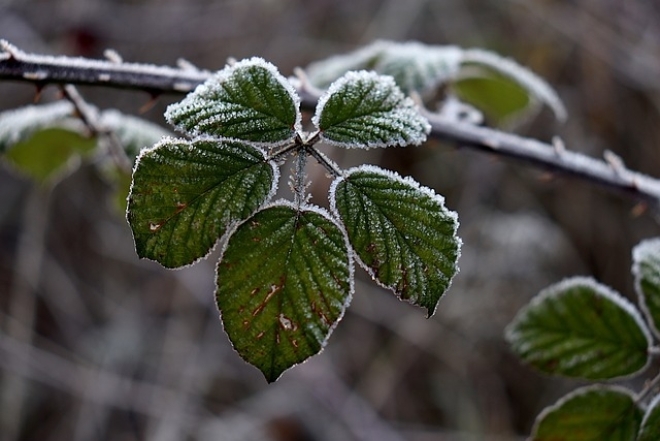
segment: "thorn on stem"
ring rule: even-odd
[[[632,208],[631,213],[634,218],[638,218],[648,211],[649,205],[645,202],[639,202]]]
[[[139,114],[143,114],[147,112],[153,108],[157,102],[160,95],[161,94],[155,93],[150,93],[150,99],[143,105],[139,108],[138,112]]]
[[[562,139],[558,136],[554,136],[552,139],[552,145],[557,156],[561,156],[566,152],[566,148],[564,143]]]
[[[189,61],[183,58],[179,58],[176,62],[177,66],[182,70],[188,72],[199,72],[199,68]]]
[[[113,49],[106,49],[103,54],[105,58],[109,61],[114,64],[121,64],[123,63],[123,59],[117,51]]]
[[[21,52],[18,48],[13,45],[6,40],[2,39],[1,41],[0,39],[0,49],[5,53],[2,55],[9,55],[6,57],[1,58],[3,59],[17,59],[19,56]]]
[[[610,150],[606,150],[603,155],[604,158],[614,172],[619,175],[623,174],[627,169],[621,157],[620,157]]]
[[[42,94],[43,91],[46,85],[43,83],[35,83],[35,94],[33,100],[35,104],[39,102],[41,98]]]

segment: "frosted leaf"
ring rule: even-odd
[[[299,98],[292,86],[278,71],[276,67],[260,58],[251,58],[226,67],[193,91],[182,101],[168,106],[165,115],[166,119],[181,131],[194,135],[207,135],[230,140],[239,140],[265,144],[281,144],[291,141],[296,132],[301,128],[301,116],[299,110]]]
[[[512,60],[502,57],[495,53],[480,49],[471,49],[463,51],[462,60],[462,64],[471,63],[488,67],[512,79],[526,90],[535,99],[549,106],[553,111],[557,119],[564,121],[567,117],[567,112],[561,100],[557,94],[546,81],[531,71]]]
[[[380,74],[392,76],[404,93],[409,94],[414,91],[422,95],[426,95],[435,91],[439,85],[455,77],[459,71],[463,49],[453,46],[432,46],[414,42],[391,44],[383,51],[373,69]]]
[[[575,391],[559,400],[555,405],[547,408],[538,416],[529,441],[636,441],[643,415],[643,411],[636,402],[635,397],[631,391],[622,387],[598,385],[582,388]]]
[[[319,101],[312,121],[321,131],[322,139],[338,146],[349,148],[366,148],[395,146],[418,145],[425,141],[430,129],[429,123],[420,113],[412,100],[404,96],[391,77],[379,75],[373,72],[361,71],[348,73],[332,84]]]
[[[635,282],[635,288],[639,298],[639,303],[647,318],[655,334],[660,337],[660,238],[656,238],[643,241],[636,246],[633,250],[633,266],[632,270]]]
[[[306,72],[311,83],[318,87],[325,88],[346,72],[353,70],[371,70],[380,74],[392,76],[400,88],[407,94],[414,92],[430,97],[444,84],[459,80],[466,73],[466,65],[478,65],[492,69],[509,78],[523,88],[531,97],[533,102],[540,102],[549,106],[559,120],[566,120],[566,109],[555,91],[542,78],[515,62],[488,51],[480,49],[465,49],[454,46],[427,45],[419,42],[405,42],[377,41],[369,45],[350,53],[331,57],[325,60],[313,63],[308,66]]]
[[[329,87],[333,82],[349,71],[369,70],[373,70],[379,58],[385,50],[392,42],[379,40],[346,54],[334,55],[326,59],[312,63],[305,68],[306,77],[311,83],[317,87],[325,89]]]
[[[73,117],[74,110],[73,106],[70,102],[62,100],[47,104],[26,106],[21,108],[0,113],[0,152],[6,151],[14,145],[22,141],[25,141],[37,131],[47,128],[59,128],[82,134],[86,132],[84,124],[77,118]]]
[[[198,139],[191,141],[181,139],[165,138],[153,148],[143,150],[137,160],[128,202],[127,218],[132,229],[137,252],[140,257],[155,260],[169,268],[179,267],[190,264],[209,253],[216,242],[233,224],[247,218],[272,197],[275,191],[280,171],[276,164],[265,160],[265,155],[260,149],[243,143],[227,142],[210,139]]]
[[[433,314],[440,298],[450,286],[452,279],[458,270],[457,261],[459,257],[461,242],[456,234],[458,226],[456,214],[445,208],[443,198],[409,178],[403,178],[396,174],[373,166],[362,166],[348,170],[332,183],[330,191],[331,208],[345,226],[352,247],[355,251],[359,262],[378,283],[394,292],[400,298],[427,309],[429,317]]]
[[[117,110],[112,109],[104,111],[101,115],[100,122],[103,127],[114,132],[129,158],[134,161],[136,157],[143,148],[150,147],[159,142],[161,138],[171,135],[171,132],[160,126],[138,117],[124,114]]]
[[[230,234],[217,269],[217,286],[216,297],[224,327],[235,349],[247,361],[261,370],[268,382],[273,382],[287,369],[321,351],[332,331],[343,315],[353,293],[353,269],[345,234],[325,210],[302,204],[299,210],[287,201],[279,201],[253,215]]]
[[[392,76],[406,95],[413,91],[421,94],[425,94],[433,91],[442,83],[455,76],[460,66],[462,49],[452,46],[433,46],[415,42],[398,43],[389,41],[380,40],[348,54],[335,56],[309,65],[306,72],[311,82],[318,87],[326,88],[335,80],[347,72],[353,70],[372,70],[380,74]]]
[[[56,127],[48,127],[36,131],[28,130],[31,134],[21,141],[11,146],[4,154],[4,159],[14,168],[40,183],[53,183],[78,167],[82,158],[88,156],[95,150],[97,143],[94,138],[90,138],[74,131]]]
[[[506,338],[514,352],[525,362],[545,373],[595,380],[619,378],[638,373],[647,367],[650,362],[651,335],[639,313],[630,302],[609,288],[585,277],[574,277],[554,285],[544,290],[519,312],[506,331]]]
[[[660,439],[660,395],[657,395],[652,401],[645,413],[643,420],[641,424],[641,429],[637,441],[656,441]]]

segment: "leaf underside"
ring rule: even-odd
[[[299,99],[292,87],[273,65],[257,58],[252,58],[235,64],[224,69],[200,86],[182,101],[169,106],[165,115],[168,121],[181,130],[194,135],[208,135],[227,139],[276,144],[290,141],[300,124]]]
[[[321,131],[322,138],[331,143],[344,147],[366,148],[396,146],[418,145],[425,141],[430,128],[426,119],[419,113],[411,99],[405,97],[391,77],[381,76],[373,72],[360,71],[348,73],[331,85],[327,92],[319,101],[313,121]]]
[[[332,206],[345,226],[351,245],[359,257],[360,262],[379,283],[395,292],[397,296],[414,304],[426,308],[430,317],[433,313],[440,298],[448,288],[454,275],[458,272],[457,262],[460,252],[461,241],[456,234],[458,224],[455,214],[445,208],[442,198],[409,179],[403,179],[393,173],[372,166],[351,169],[333,183]]]
[[[636,310],[618,294],[588,278],[577,277],[564,281],[545,290],[518,314],[507,330],[506,336],[514,352],[525,362],[546,373],[595,380],[616,378],[633,374],[645,368],[649,362],[650,335]]]
[[[231,224],[248,217],[271,197],[274,192],[279,172],[275,164],[266,161],[262,151],[252,146],[241,143],[206,140],[189,140],[166,138],[154,148],[146,151],[140,156],[133,177],[133,184],[129,198],[127,218],[132,228],[138,256],[158,261],[165,267],[174,268],[189,264],[206,255]]]
[[[621,388],[601,386],[595,386],[579,390],[564,398],[555,405],[545,410],[537,419],[531,441],[636,441],[643,414],[641,409],[637,406],[631,393]]]
[[[238,227],[230,237],[217,268],[217,286],[216,297],[225,329],[237,352],[248,362],[260,369],[269,382],[275,381],[286,369],[307,359],[321,350],[335,325],[343,314],[352,294],[352,268],[344,234],[337,225],[318,209],[297,209],[284,203],[279,203],[257,213]]]

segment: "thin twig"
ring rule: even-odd
[[[644,387],[639,393],[635,395],[635,402],[638,403],[642,401],[660,385],[660,374],[658,374],[652,380],[648,381]]]
[[[570,175],[585,180],[645,202],[657,208],[660,204],[660,180],[628,170],[617,170],[605,161],[567,150],[559,150],[554,145],[496,130],[447,119],[425,111],[432,127],[430,138],[452,142],[460,147],[466,147],[518,160],[553,172]],[[28,82],[41,86],[48,84],[84,84],[146,91],[154,95],[165,93],[187,93],[211,76],[212,72],[133,63],[114,63],[109,61],[59,56],[53,57],[26,53],[5,41],[0,41],[0,74],[0,79]],[[301,105],[306,110],[315,110],[318,94],[310,90],[300,89]],[[309,153],[315,157],[314,149],[309,149]]]
[[[73,85],[68,84],[61,87],[65,96],[74,106],[80,118],[92,134],[100,140],[105,142],[108,151],[118,168],[127,173],[132,172],[132,164],[121,145],[120,141],[115,133],[104,126],[99,120],[98,113],[95,108],[88,104]]]

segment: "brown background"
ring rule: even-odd
[[[527,166],[446,145],[429,143],[423,147],[370,152],[328,152],[344,165],[365,161],[380,164],[411,176],[446,196],[449,207],[459,212],[464,249],[458,277],[433,318],[427,321],[423,310],[399,302],[359,271],[354,302],[323,353],[289,372],[271,386],[233,351],[219,321],[213,298],[213,272],[217,253],[193,267],[173,272],[136,258],[127,222],[106,202],[111,190],[91,165],[85,165],[50,191],[40,189],[4,166],[0,170],[0,434],[2,440],[461,440],[521,440],[528,434],[535,414],[580,383],[542,377],[519,364],[503,343],[502,330],[520,306],[546,285],[571,275],[590,275],[632,298],[630,250],[639,240],[659,234],[657,224],[649,213],[638,214],[634,202],[607,193],[584,182],[551,176]],[[228,57],[263,56],[289,75],[294,67],[383,38],[487,48],[529,66],[556,88],[571,114],[567,123],[558,126],[547,112],[515,130],[548,141],[553,134],[563,136],[568,148],[598,157],[609,148],[631,168],[657,176],[660,154],[660,7],[652,2],[611,0],[567,1],[350,0],[122,1],[98,0],[4,0],[0,2],[0,36],[30,52],[101,57],[105,48],[115,48],[126,60],[173,65],[180,56],[206,69],[220,69]],[[144,93],[80,88],[88,100],[101,108],[116,107],[133,114],[149,99]],[[32,103],[33,86],[4,82],[0,84],[0,111]],[[176,97],[164,97],[144,116],[163,125],[162,110]],[[325,206],[324,177],[315,178],[314,202]],[[43,102],[55,98],[55,88],[44,91]]]

